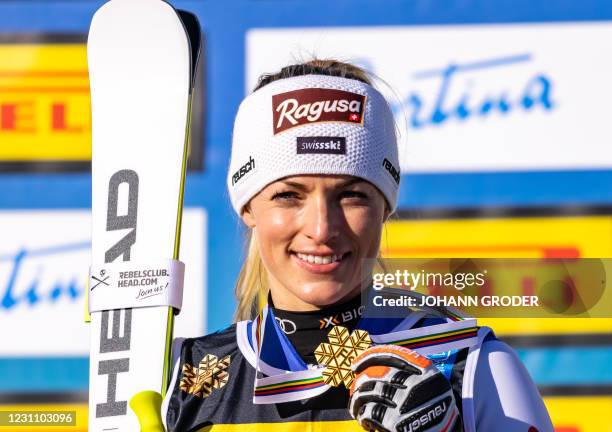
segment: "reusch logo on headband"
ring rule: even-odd
[[[309,88],[287,92],[272,96],[273,120],[273,134],[275,135],[285,130],[301,125],[320,122],[344,122],[356,124],[363,124],[363,120],[366,96],[341,90],[317,88]]]
[[[232,186],[234,185],[243,178],[250,172],[252,172],[255,168],[255,161],[252,156],[249,156],[249,161],[240,167],[237,171],[233,173],[232,178]]]
[[[400,174],[399,170],[395,168],[391,162],[386,158],[384,158],[382,165],[389,173],[394,180],[399,186],[400,180]]]

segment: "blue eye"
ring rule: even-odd
[[[276,193],[272,196],[272,200],[285,200],[297,198],[297,193],[290,191],[286,191],[288,192],[280,192]]]
[[[352,198],[365,199],[369,197],[365,194],[365,193],[357,191],[343,191],[340,195],[341,198]]]

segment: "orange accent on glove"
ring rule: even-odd
[[[359,377],[366,376],[370,378],[381,378],[385,376],[390,370],[390,368],[386,366],[370,366],[365,370],[357,375],[353,381],[350,388],[350,395],[352,395],[354,390],[354,386],[357,381]]]
[[[369,348],[366,350],[353,360],[353,365],[359,361],[364,357],[373,353],[388,354],[396,355],[401,357],[409,363],[414,364],[422,368],[425,368],[431,365],[431,361],[425,357],[410,349],[404,347],[393,345],[380,345]]]

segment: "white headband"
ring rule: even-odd
[[[309,174],[331,174],[356,176],[371,182],[383,193],[391,208],[395,210],[400,176],[394,119],[386,100],[379,92],[369,85],[356,80],[322,75],[305,75],[275,81],[249,95],[240,105],[234,125],[231,159],[227,179],[227,184],[232,204],[236,212],[240,214],[243,206],[268,184],[287,176]]]

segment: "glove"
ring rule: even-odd
[[[449,382],[430,360],[409,349],[392,345],[378,345],[368,349],[352,361],[352,369],[356,376],[351,386],[349,406],[350,413],[364,429],[386,432],[450,432],[462,431],[461,420],[451,387]]]

